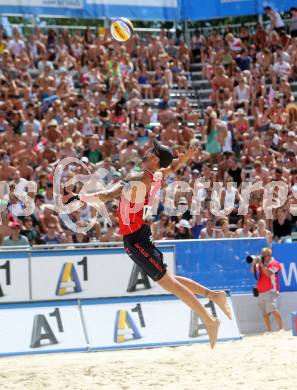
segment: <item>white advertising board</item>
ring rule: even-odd
[[[47,305],[46,303],[40,304],[31,303],[27,304],[4,304],[0,306],[0,356],[19,354],[31,354],[53,352],[82,351],[87,350],[86,346],[86,342],[79,310],[77,305],[70,304],[63,302],[54,302]]]
[[[164,296],[162,297],[145,297],[121,299],[117,301],[113,299],[107,300],[86,301],[82,302],[82,307],[83,315],[89,340],[90,350],[118,349],[143,347],[163,345],[174,345],[208,341],[208,336],[202,323],[190,309],[174,297]],[[211,306],[207,300],[201,298],[201,303],[205,305],[211,311],[215,311],[216,316],[220,319],[221,323],[219,334],[219,341],[240,339],[240,335],[234,313],[232,321],[228,320],[221,311],[216,307]],[[233,307],[230,299],[228,297],[230,306]]]
[[[124,251],[123,249],[108,249],[88,250],[33,252],[31,253],[31,261],[32,300],[39,300],[74,299],[95,298],[165,294],[164,290],[156,283],[146,276],[141,274],[132,261]],[[175,272],[175,259],[173,246],[168,248],[164,247],[162,251],[164,255],[164,261],[168,264],[168,268],[171,272]]]
[[[200,320],[190,309],[174,297],[170,296],[157,296],[143,297],[98,299],[83,300],[79,302],[67,300],[63,301],[4,304],[0,305],[0,356],[57,352],[86,351],[148,347],[185,344],[208,341],[207,333]],[[201,303],[220,319],[221,323],[219,334],[219,341],[233,340],[240,339],[238,327],[233,312],[233,321],[228,320],[218,308],[212,305],[205,299],[201,299]],[[232,311],[232,303],[228,297]]]
[[[0,252],[0,303],[5,302],[12,302],[27,301],[30,299],[29,282],[29,264],[28,255],[26,251],[21,251],[19,252]]]

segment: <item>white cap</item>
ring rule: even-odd
[[[89,161],[88,157],[84,156],[81,158],[82,163],[83,162],[86,163],[90,162]]]
[[[293,131],[289,131],[288,134],[288,136],[290,136],[294,137],[295,136],[295,132]]]
[[[185,219],[181,219],[179,223],[177,224],[176,225],[177,228],[182,227],[190,229],[191,227],[190,223],[186,220]]]
[[[55,119],[53,119],[49,122],[48,126],[57,126],[58,124],[57,120]]]
[[[182,205],[188,205],[187,199],[185,197],[181,197],[179,200],[179,203],[177,204]]]

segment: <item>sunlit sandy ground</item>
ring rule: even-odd
[[[239,390],[243,389],[252,390],[297,390],[297,337],[293,337],[291,332],[277,332],[270,334],[264,334],[245,337],[240,341],[221,343],[212,351],[207,344],[197,344],[172,348],[163,348],[140,350],[84,353],[54,354],[0,358],[0,388],[4,390],[9,389],[35,390],[44,389],[84,390],[103,389],[131,389],[135,390],[150,389],[194,390]]]

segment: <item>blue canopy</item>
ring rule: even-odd
[[[0,13],[13,14],[68,17],[83,18],[110,18],[122,16],[127,17],[133,20],[158,20],[162,21],[171,20],[203,20],[227,17],[249,15],[254,15],[263,12],[263,5],[270,5],[280,11],[289,10],[291,6],[296,6],[296,0],[272,0],[268,2],[259,0],[158,0],[0,0]]]

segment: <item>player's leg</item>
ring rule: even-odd
[[[176,280],[177,280],[185,286],[194,294],[206,297],[213,302],[218,305],[218,306],[225,314],[231,321],[232,317],[232,316],[230,308],[227,301],[226,293],[223,291],[215,291],[208,289],[202,285],[188,278],[183,277],[175,275],[174,276]]]
[[[283,329],[283,322],[280,314],[278,310],[277,310],[272,313],[274,317],[275,321],[276,321],[279,328],[279,330]]]
[[[208,333],[209,337],[209,341],[212,348],[215,346],[217,340],[220,321],[216,318],[209,314],[205,308],[199,301],[189,288],[184,285],[177,280],[174,275],[171,275],[168,271],[158,282],[160,286],[169,292],[173,294],[181,300],[195,312],[204,323]]]
[[[271,332],[272,330],[271,322],[270,318],[270,314],[268,313],[267,313],[263,315],[263,318],[265,326],[267,330],[267,331]]]
[[[180,298],[183,302],[193,309],[205,324],[209,337],[210,344],[213,349],[217,340],[218,330],[220,324],[219,320],[210,315],[204,307],[198,300],[194,294],[185,286],[177,280],[166,270],[167,266],[164,262],[162,253],[150,240],[151,233],[150,229],[146,224],[135,234],[124,238],[124,246],[127,253],[133,261],[141,267],[152,279],[160,284],[164,289]]]

